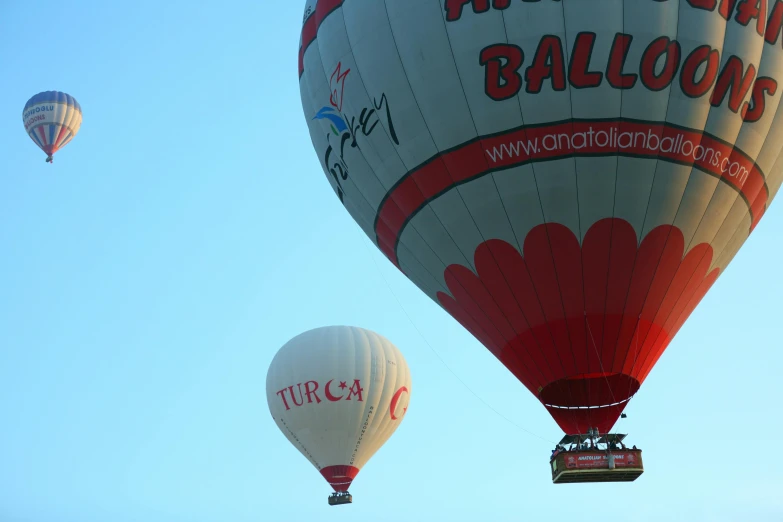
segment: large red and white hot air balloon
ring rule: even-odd
[[[336,492],[329,499],[329,504],[344,504],[352,501],[348,488],[361,469],[397,429],[407,411],[411,390],[410,372],[402,353],[389,340],[378,334],[362,328],[345,326],[330,326],[307,331],[293,338],[277,352],[268,370],[266,386],[269,409],[277,425],[286,437],[320,472]]]
[[[299,57],[300,96],[314,146],[330,184],[350,214],[376,245],[408,278],[470,331],[539,399],[566,433],[608,432],[680,328],[760,220],[783,181],[783,117],[779,79],[783,79],[783,2],[752,0],[308,0],[303,21]]]

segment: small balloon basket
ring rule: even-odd
[[[352,495],[347,492],[335,492],[329,496],[328,501],[329,505],[332,506],[339,505],[348,504],[352,503]]]
[[[604,482],[633,482],[643,473],[642,451],[634,446],[630,449],[623,444],[626,434],[601,434],[594,431],[586,435],[565,435],[550,457],[553,484]]]

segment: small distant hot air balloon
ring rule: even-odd
[[[25,130],[38,147],[47,153],[46,161],[51,163],[56,152],[70,142],[78,132],[82,121],[82,112],[79,103],[71,96],[65,93],[57,91],[46,91],[35,95],[26,102],[23,112],[23,119]]]
[[[397,429],[407,410],[411,389],[410,373],[403,355],[390,341],[378,334],[358,327],[330,326],[307,331],[293,338],[278,351],[269,368],[266,387],[269,409],[276,423],[285,436],[320,472],[336,492],[329,497],[329,505],[352,503],[348,488],[364,465]]]

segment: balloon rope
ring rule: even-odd
[[[632,368],[635,368],[637,361],[639,353],[638,338],[638,325],[634,335],[635,339],[635,350],[633,364]],[[633,385],[633,380],[629,384],[629,388],[628,392],[629,396]],[[629,403],[633,396],[630,396],[626,402]],[[639,320],[641,319],[641,315],[639,315]],[[637,391],[638,393],[638,388]]]
[[[468,386],[451,368],[429,342],[412,319],[391,286],[388,280],[383,273],[368,245],[364,241],[365,237],[359,229],[360,240],[364,246],[373,262],[378,272],[385,283],[387,288],[398,304],[410,323],[424,342],[437,358],[455,379],[461,384],[477,399],[498,416],[510,424],[522,431],[534,437],[552,444],[558,444],[519,425],[501,413],[489,404]]]

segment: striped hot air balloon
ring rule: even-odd
[[[302,105],[313,145],[329,182],[347,211],[389,260],[490,350],[547,409],[566,434],[609,431],[682,325],[758,224],[783,181],[783,87],[783,2],[714,0],[308,0],[303,21],[298,64]]]
[[[56,152],[70,142],[78,132],[82,121],[82,112],[79,103],[71,96],[65,93],[57,91],[47,91],[37,94],[28,100],[24,107],[23,114],[23,121],[25,130],[38,147],[47,154],[46,161],[51,163]]]

